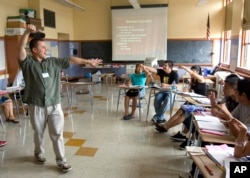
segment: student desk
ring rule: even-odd
[[[191,79],[191,76],[189,74],[185,74],[180,78],[183,79],[183,83],[184,85],[184,80],[187,79]],[[205,79],[205,83],[209,85],[211,84],[215,84],[214,83],[211,79],[207,78],[203,78]]]
[[[204,104],[196,101],[193,97],[189,96],[183,96],[183,99],[188,102],[194,105],[206,107],[211,107],[211,105],[209,104]]]
[[[229,144],[234,145],[235,143],[235,137],[232,135],[231,134],[219,135],[207,133],[205,133],[200,130],[196,120],[195,119],[195,114],[193,114],[192,119],[192,121],[190,127],[190,131],[192,130],[193,126],[196,128],[196,132],[197,130],[199,135],[198,137],[198,141],[197,146],[201,146],[201,143],[202,141],[212,143],[214,143]],[[188,144],[190,140],[190,135],[189,137]]]
[[[196,166],[195,175],[194,173],[194,178],[197,178],[198,176],[199,170],[202,173],[205,178],[225,178],[225,171],[224,171],[216,165],[216,163],[212,160],[203,152],[200,153],[189,151],[189,149],[187,149],[188,156],[189,154],[191,158],[194,162]],[[212,169],[213,175],[211,175],[205,167],[205,164],[211,171]]]
[[[91,107],[91,113],[93,116],[93,96],[92,87],[93,83],[91,82],[67,82],[63,84],[67,84],[68,86],[71,90],[70,97],[69,97],[69,93],[67,93],[67,94],[69,98],[68,99],[70,111],[71,114],[72,108],[73,92],[75,87],[81,87],[86,86],[87,88],[88,93],[90,101]]]

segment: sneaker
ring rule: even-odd
[[[167,132],[169,130],[167,129],[162,125],[158,124],[155,124],[156,128],[155,129],[160,132],[163,133],[163,132]]]
[[[186,140],[179,145],[179,149],[181,150],[185,150],[186,145],[187,146],[191,146],[195,144],[194,143],[191,139],[189,145],[187,145],[188,140],[186,137]]]
[[[123,120],[128,120],[132,119],[132,115],[131,114],[123,116]]]
[[[40,155],[36,155],[35,158],[36,159],[36,163],[40,164],[44,164],[46,162],[46,158],[44,156]]]
[[[162,120],[157,120],[156,123],[157,124],[165,123],[167,121],[164,119]]]
[[[181,134],[180,131],[178,133],[170,137],[172,140],[178,141],[182,142],[186,140],[186,136]]]
[[[7,141],[0,141],[0,147],[5,146],[7,143]]]
[[[57,166],[61,171],[65,172],[69,172],[71,169],[72,171],[72,169],[71,165],[70,165],[66,163],[60,163],[62,164],[58,164]]]

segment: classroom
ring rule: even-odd
[[[0,13],[0,97],[7,95],[12,99],[13,110],[17,123],[8,122],[4,112],[5,107],[1,103],[0,114],[0,177],[62,177],[129,177],[133,178],[148,177],[158,178],[163,177],[174,178],[199,177],[206,171],[199,167],[196,171],[197,175],[190,176],[193,160],[196,164],[197,158],[184,149],[180,149],[180,143],[170,138],[184,128],[182,124],[177,125],[161,133],[157,131],[154,121],[156,92],[155,83],[162,83],[157,71],[163,69],[167,61],[173,61],[173,67],[171,71],[178,73],[177,90],[184,90],[193,77],[192,70],[193,66],[199,66],[203,76],[207,94],[211,91],[215,92],[217,98],[223,97],[223,82],[232,72],[243,78],[250,78],[250,9],[250,0],[17,0],[1,0]],[[30,106],[23,102],[21,91],[25,88],[17,88],[13,85],[20,67],[17,59],[20,54],[17,47],[29,23],[46,35],[43,39],[46,46],[46,58],[82,58],[87,61],[78,64],[71,62],[68,67],[61,70],[60,79],[60,104],[64,115],[63,138],[67,160],[73,170],[65,174],[61,172],[56,168],[54,151],[48,126],[45,128],[44,139],[45,156],[47,160],[45,164],[39,165],[34,163],[34,146],[32,122],[30,122]],[[124,85],[131,74],[137,70],[137,63],[147,75],[147,87],[132,88],[138,92],[145,91],[144,97],[138,97],[135,113],[128,117],[125,108],[133,109],[133,104],[126,105],[126,92],[132,89]],[[170,103],[164,114],[165,121],[169,120],[179,109],[186,102],[205,108],[212,105],[199,104],[198,99],[190,101],[192,96],[170,90]],[[227,177],[224,172],[218,171],[215,165],[214,173],[220,177]],[[236,138],[226,137],[226,144],[234,144]],[[94,59],[101,59],[102,63],[93,68]],[[32,55],[28,44],[25,45],[25,54]],[[221,143],[216,139],[208,140],[212,143]],[[203,177],[213,177],[207,172]],[[45,79],[47,73],[43,73]]]

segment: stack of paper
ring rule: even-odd
[[[223,145],[207,145],[205,146],[207,151],[206,152],[207,156],[211,158],[216,164],[216,165],[221,166],[226,170],[226,178],[229,178],[230,170],[230,162],[248,162],[248,159],[244,157],[240,158],[236,158],[232,155],[234,155],[234,148],[232,147],[227,146],[226,144],[221,144]]]
[[[196,101],[203,104],[210,104],[210,99],[206,98],[195,98]]]
[[[19,90],[20,88],[20,86],[13,86],[11,87],[6,87],[6,90],[9,91]]]
[[[233,157],[234,149],[235,148],[227,146],[226,144],[221,144],[223,145],[207,145],[205,146],[207,151],[206,152],[206,153],[215,163],[220,165],[223,166],[224,166],[224,160],[228,158],[229,158],[233,159],[232,158],[236,159]]]
[[[220,122],[220,119],[214,116],[210,116],[208,115],[204,116],[198,115],[200,116],[195,116],[195,118],[197,122],[199,129],[203,130],[214,131],[225,133],[228,133],[228,130],[223,123]]]

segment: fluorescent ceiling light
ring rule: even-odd
[[[130,4],[132,5],[134,9],[140,9],[141,8],[139,2],[138,4],[138,0],[129,0]]]
[[[75,8],[79,10],[85,11],[85,8],[82,7],[76,4],[69,0],[54,0],[56,1],[64,4],[73,8]]]
[[[198,0],[197,4],[195,5],[199,7],[201,6],[204,6],[207,2],[209,0]]]

